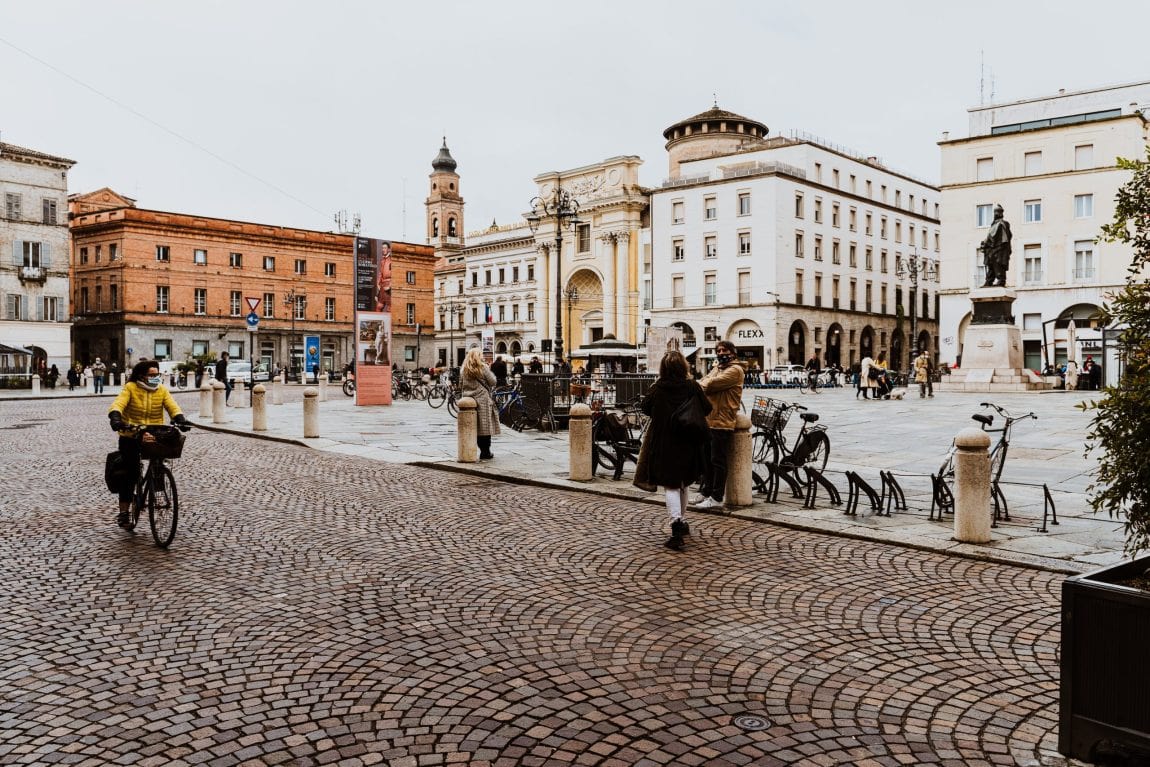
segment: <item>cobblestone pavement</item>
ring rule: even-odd
[[[368,460],[219,433],[193,432],[175,470],[181,494],[180,531],[168,552],[113,527],[113,500],[101,484],[103,455],[114,443],[103,414],[108,400],[0,402],[0,447],[8,488],[0,513],[0,626],[0,764],[499,765],[1034,765],[1045,762],[1056,746],[1059,575],[726,518],[695,516],[685,552],[665,550],[665,514],[649,504]],[[740,713],[758,718],[766,729],[747,732],[735,722]]]

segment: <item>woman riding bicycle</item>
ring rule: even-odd
[[[119,489],[119,513],[116,520],[119,527],[126,527],[129,523],[129,512],[140,463],[140,435],[133,427],[164,424],[164,411],[168,413],[173,423],[182,426],[188,422],[167,387],[163,385],[158,362],[153,360],[144,360],[134,365],[128,380],[108,411],[111,428],[119,434],[119,449],[131,477],[125,477]]]

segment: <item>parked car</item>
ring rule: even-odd
[[[254,374],[250,363],[246,361],[234,361],[227,364],[227,377],[237,384],[241,383],[250,388],[254,383],[267,382],[271,379],[270,367],[265,363],[257,363],[254,370]]]
[[[773,367],[770,374],[769,382],[774,384],[786,386],[796,385],[800,385],[806,381],[806,371],[804,367],[799,365],[782,365]]]

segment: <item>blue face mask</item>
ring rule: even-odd
[[[155,387],[160,385],[162,381],[161,376],[157,376],[149,377],[147,381],[149,385]]]

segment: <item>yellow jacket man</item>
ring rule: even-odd
[[[711,413],[707,417],[710,434],[710,441],[706,451],[700,493],[693,501],[692,505],[699,510],[722,508],[727,481],[729,458],[737,414],[740,408],[745,377],[744,367],[737,357],[737,349],[732,342],[724,340],[716,344],[716,364],[699,382],[712,407]]]

